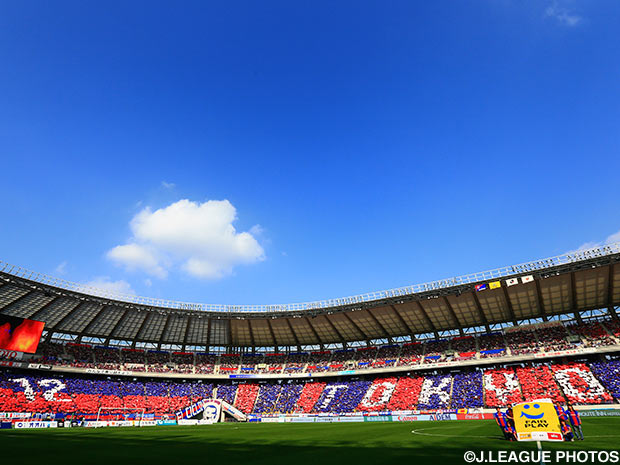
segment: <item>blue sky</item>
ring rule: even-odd
[[[562,253],[588,243],[602,243],[620,230],[620,42],[619,37],[620,3],[613,1],[479,1],[467,2],[166,2],[3,2],[0,8],[0,154],[3,179],[0,188],[0,259],[77,282],[91,282],[147,296],[211,303],[285,303],[344,296],[454,276]]]

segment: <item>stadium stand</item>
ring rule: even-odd
[[[359,299],[342,299],[313,307],[258,307],[248,318],[233,308],[153,301],[119,302],[86,295],[77,296],[71,288],[62,295],[44,292],[45,282],[32,289],[27,278],[0,273],[0,314],[39,318],[46,323],[46,330],[37,353],[0,370],[0,412],[60,412],[93,415],[101,408],[143,410],[155,416],[171,415],[200,400],[213,397],[223,400],[247,414],[270,415],[282,413],[331,414],[409,410],[473,409],[501,406],[541,397],[583,405],[616,403],[620,394],[619,324],[615,310],[620,301],[620,285],[609,286],[620,278],[620,252],[611,261],[605,254],[583,260],[569,258],[551,270],[538,263],[521,273],[516,267],[501,274],[500,290],[478,292],[478,276],[453,288],[453,283],[370,295]],[[157,305],[173,305],[164,312]]]
[[[523,397],[518,379],[514,370],[508,369],[489,369],[484,371],[484,395],[485,405],[489,407],[505,407],[522,401]]]
[[[455,374],[453,379],[450,406],[453,408],[480,408],[484,406],[483,401],[483,380],[481,371],[477,370],[472,372],[460,373]]]
[[[525,401],[541,398],[549,398],[556,402],[561,403],[565,401],[549,367],[545,365],[531,367],[519,368],[516,371],[523,395]]]
[[[615,400],[616,402],[620,401],[620,360],[607,360],[609,361],[593,362],[590,366],[592,372]]]
[[[500,368],[464,371],[437,375],[377,377],[373,380],[336,380],[325,383],[297,381],[230,384],[215,384],[196,382],[150,381],[127,378],[116,380],[83,377],[78,375],[36,374],[7,370],[0,371],[0,411],[23,412],[53,412],[95,414],[100,407],[141,409],[157,415],[172,414],[198,400],[215,396],[235,406],[244,413],[266,414],[299,412],[317,413],[377,412],[387,410],[466,408],[505,406],[519,401],[547,397],[561,403],[568,402],[584,405],[611,403],[620,396],[620,360],[587,363],[579,362],[517,367],[516,371]]]

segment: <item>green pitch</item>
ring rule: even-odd
[[[279,424],[223,424],[204,426],[84,429],[0,430],[0,457],[3,464],[103,464],[107,465],[128,464],[221,464],[226,465],[239,463],[254,464],[322,465],[331,464],[347,465],[352,464],[464,464],[463,455],[465,451],[513,450],[536,449],[536,443],[511,443],[501,439],[498,429],[493,421],[452,421],[452,422]],[[620,418],[585,418],[583,428],[586,438],[583,442],[561,443],[543,443],[544,449],[620,450]]]

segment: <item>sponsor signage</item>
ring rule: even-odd
[[[616,416],[620,416],[620,410],[612,409],[594,409],[590,410],[582,410],[578,412],[580,416],[585,417],[595,417]]]
[[[13,425],[17,429],[25,429],[46,428],[53,428],[57,427],[57,422],[53,421],[18,421]]]
[[[0,419],[26,419],[31,417],[31,413],[19,412],[0,412]]]
[[[176,425],[178,421],[174,420],[157,420],[156,423],[159,426],[165,426]]]
[[[466,414],[456,414],[457,420],[479,420],[494,419],[494,417],[492,413],[470,413]]]
[[[558,416],[554,406],[550,399],[540,399],[516,404],[513,408],[514,420],[518,441],[562,441],[563,437],[561,431]]]
[[[368,416],[364,417],[364,421],[367,422],[391,422],[392,420],[392,416],[390,415],[386,415],[384,416]]]
[[[0,347],[0,359],[11,360],[21,360],[23,356],[23,352],[19,352],[15,350],[1,349]]]
[[[133,373],[130,371],[118,370],[114,370],[100,369],[88,368],[90,369],[86,369],[86,373],[100,374],[113,375],[130,375]],[[41,365],[42,368],[45,365]]]

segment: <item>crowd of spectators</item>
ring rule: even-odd
[[[511,331],[505,334],[505,339],[508,347],[512,355],[521,355],[534,353],[539,351],[538,343],[535,331],[527,329]]]
[[[414,408],[417,406],[420,393],[424,379],[423,377],[407,377],[409,376],[399,378],[394,391],[388,405],[388,410],[409,410]]]
[[[471,372],[458,373],[454,375],[452,384],[451,403],[451,408],[479,408],[483,407],[483,384],[481,371],[476,370]]]
[[[549,367],[545,365],[532,367],[520,367],[516,369],[517,376],[520,384],[523,395],[525,401],[528,401],[540,398],[549,398],[556,402],[561,403],[566,402],[556,382],[553,377],[553,373]]]
[[[210,374],[214,373],[216,362],[217,356],[213,354],[203,353],[197,353],[195,357],[195,373],[204,374]]]
[[[234,406],[244,413],[248,414],[253,410],[255,402],[257,398],[259,390],[259,384],[247,383],[249,384],[242,384],[238,385]]]
[[[450,403],[450,395],[452,383],[452,376],[448,374],[443,374],[439,375],[435,375],[425,376],[422,385],[418,400],[418,407],[422,409],[444,409],[449,407]]]
[[[320,382],[309,382],[304,385],[301,391],[295,407],[295,412],[304,413],[309,413],[317,402],[322,393],[324,388],[327,384]]]
[[[610,403],[613,401],[612,397],[595,377],[588,367],[582,363],[572,363],[570,364],[555,364],[551,366],[554,376],[567,399],[573,404],[591,404]]]
[[[500,368],[414,376],[395,375],[367,380],[338,379],[328,383],[297,380],[270,382],[214,385],[200,382],[160,381],[147,381],[134,378],[84,378],[77,375],[61,376],[55,373],[35,374],[0,370],[0,411],[73,412],[94,413],[101,407],[143,409],[147,412],[160,414],[173,413],[199,400],[215,396],[239,408],[242,412],[264,414],[303,412],[316,413],[372,412],[390,410],[504,407],[520,401],[547,397],[559,403],[588,404],[611,403],[620,396],[620,360],[608,360],[586,364],[581,362],[520,366],[514,369]]]
[[[377,355],[377,347],[367,347],[365,348],[361,348],[357,350],[353,358],[355,360],[357,368],[362,369],[367,369],[372,367]]]
[[[434,340],[426,342],[425,346],[425,350],[424,363],[434,363],[440,361],[444,358],[445,353],[449,348],[450,344],[450,340]]]
[[[489,407],[505,407],[519,402],[523,400],[520,385],[515,371],[511,369],[490,369],[484,371],[484,396],[485,404]]]
[[[451,348],[454,352],[454,357],[459,360],[466,360],[471,359],[475,357],[477,353],[477,347],[476,338],[472,336],[462,336],[453,338],[451,342]]]
[[[463,336],[451,338],[376,347],[304,353],[213,354],[184,352],[175,352],[108,347],[69,342],[65,344],[45,342],[40,344],[38,355],[40,363],[81,368],[95,368],[109,370],[125,370],[139,372],[197,374],[271,373],[276,374],[335,372],[356,369],[375,369],[394,366],[412,366],[446,361],[457,362],[472,359],[505,356],[507,346],[511,355],[520,355],[569,350],[580,346],[595,347],[617,344],[616,333],[620,334],[620,324],[616,319],[575,324],[529,327],[475,336]]]
[[[571,333],[581,336],[581,337],[589,347],[597,347],[617,344],[616,340],[613,339],[603,324],[599,322],[593,322],[589,323],[580,323],[569,325],[568,328]]]
[[[404,344],[402,348],[398,363],[399,366],[408,365],[415,365],[419,364],[422,357],[424,350],[424,346],[420,343],[414,342],[412,343]]]
[[[387,406],[395,390],[398,379],[395,377],[389,377],[387,378],[378,378],[374,380],[360,402],[358,410],[370,412],[371,411],[380,411],[387,410]]]
[[[391,345],[387,346],[383,346],[378,349],[376,357],[372,364],[373,367],[379,367],[377,368],[385,367],[394,366],[398,359],[401,349],[401,347],[397,345]]]
[[[502,333],[487,333],[489,334],[484,334],[478,337],[478,342],[480,357],[485,358],[503,356],[505,355],[506,346],[506,342]]]
[[[568,342],[568,334],[566,328],[562,325],[556,325],[552,326],[537,328],[536,330],[539,347],[543,348],[545,352],[568,350],[574,348],[575,344]]]
[[[285,362],[284,368],[285,372],[289,373],[296,372],[303,372],[304,369],[308,360],[308,353],[291,353],[286,357]],[[276,365],[272,365],[277,368],[280,370],[275,372],[281,372],[282,370],[281,365],[283,364],[279,363]],[[281,356],[277,359],[282,359],[283,357]]]
[[[609,360],[590,363],[590,367],[593,373],[601,383],[616,400],[616,402],[620,402],[620,359],[618,360]]]
[[[276,403],[282,391],[283,386],[280,384],[266,384],[261,386],[256,399],[253,412],[257,414],[271,414],[276,413]]]

